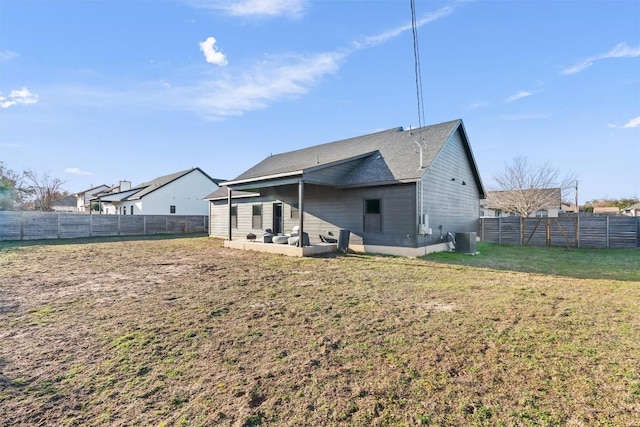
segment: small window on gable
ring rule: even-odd
[[[381,199],[366,199],[364,202],[364,219],[363,230],[366,232],[382,232],[382,220],[381,203]]]
[[[253,205],[252,208],[252,228],[255,229],[262,229],[262,205]]]
[[[170,205],[170,212],[171,214],[175,214],[176,212],[176,206],[174,205]]]

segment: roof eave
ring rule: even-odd
[[[271,180],[290,177],[298,176],[302,176],[304,172],[303,170],[299,170],[295,171],[268,175],[252,178],[249,178],[237,180],[226,181],[219,184],[221,186],[233,186],[253,183]]]

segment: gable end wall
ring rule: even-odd
[[[429,226],[434,234],[424,237],[423,244],[431,244],[440,242],[440,224],[444,237],[448,231],[455,235],[456,232],[477,232],[478,228],[480,205],[480,192],[472,171],[472,165],[463,146],[461,130],[457,130],[449,139],[422,178],[423,186],[423,199],[424,213],[429,215]]]

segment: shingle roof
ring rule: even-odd
[[[77,200],[75,195],[71,194],[64,197],[53,202],[51,206],[64,207],[62,206],[69,207],[76,207],[77,205]]]
[[[104,201],[113,200],[137,200],[154,191],[188,174],[195,170],[198,170],[212,181],[217,184],[223,180],[213,179],[198,167],[193,168],[170,174],[159,177],[152,180],[135,186],[130,189],[106,195],[99,198]]]
[[[131,190],[140,189],[136,193],[132,195],[127,198],[129,200],[135,200],[139,199],[163,186],[191,172],[197,168],[190,169],[178,172],[155,178],[151,181],[144,183],[138,185],[131,188]]]
[[[364,159],[348,175],[341,177],[341,181],[333,184],[339,186],[348,186],[369,185],[396,182],[412,182],[420,179],[447,141],[457,129],[461,129],[468,154],[479,184],[480,178],[467,140],[462,121],[458,119],[417,129],[405,130],[401,127],[361,136],[314,146],[268,157],[230,182],[257,180],[271,176],[299,171],[304,172],[352,159],[365,155]],[[417,143],[423,141],[423,168],[420,167],[419,150]]]

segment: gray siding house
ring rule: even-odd
[[[350,248],[359,251],[410,256],[417,256],[430,252],[429,247],[443,243],[448,233],[477,231],[480,203],[485,193],[462,120],[455,120],[418,129],[398,128],[270,156],[233,180],[221,183],[221,188],[206,197],[210,202],[210,236],[244,240],[249,232],[261,236],[267,227],[277,234],[289,234],[295,225],[308,234],[312,244],[321,241],[321,236],[338,236],[341,230],[351,230]]]

